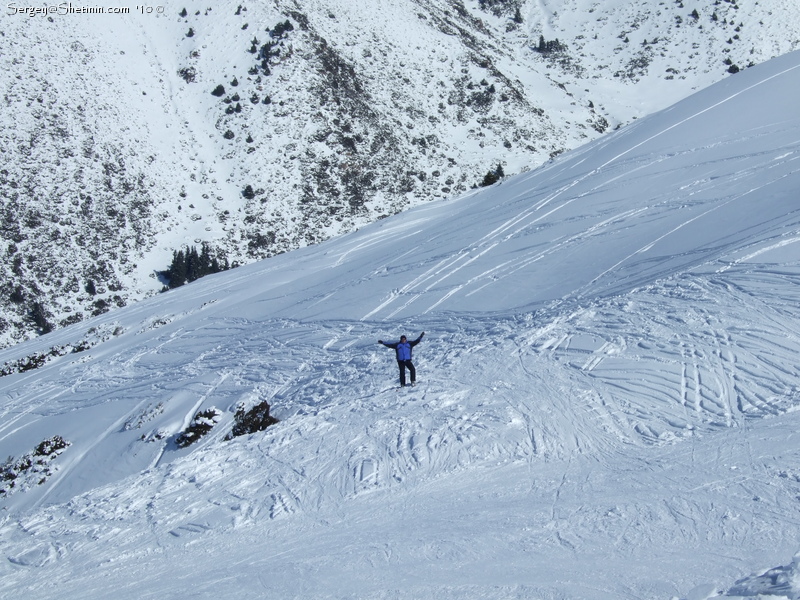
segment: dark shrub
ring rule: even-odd
[[[191,83],[195,81],[196,75],[196,69],[193,67],[185,67],[180,69],[179,69],[178,73],[187,83]]]
[[[293,31],[294,28],[291,22],[287,19],[284,23],[278,23],[269,33],[270,37],[275,39],[279,39],[283,38],[286,33]]]
[[[34,455],[39,456],[48,456],[59,453],[68,447],[71,444],[58,435],[56,435],[51,438],[44,440],[38,444],[34,451]]]
[[[5,497],[16,491],[24,491],[35,485],[42,485],[53,472],[50,462],[72,444],[57,435],[43,441],[31,452],[27,453],[18,459],[10,457],[0,466],[0,497]]]
[[[175,441],[176,445],[180,448],[184,448],[196,442],[211,431],[211,430],[218,421],[221,413],[216,408],[212,407],[208,409],[197,413],[187,429],[179,434]]]
[[[270,406],[267,401],[263,401],[245,412],[244,406],[240,406],[237,410],[234,416],[235,423],[228,439],[261,431],[274,424],[280,421],[274,417],[270,416]]]

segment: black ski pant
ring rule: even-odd
[[[398,360],[398,364],[400,373],[400,382],[401,386],[406,386],[406,375],[405,371],[407,367],[410,374],[410,382],[413,384],[416,378],[415,368],[411,360]]]

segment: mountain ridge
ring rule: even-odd
[[[797,210],[800,55],[795,52],[754,67],[530,172],[457,198],[421,205],[333,239],[216,275],[0,351],[0,363],[58,346],[69,350],[35,368],[0,376],[0,452],[17,458],[43,446],[62,448],[30,479],[2,493],[0,589],[9,595],[94,599],[110,594],[217,597],[233,589],[241,597],[484,598],[754,597],[795,595],[800,469],[796,449],[800,389],[797,383],[800,215]],[[394,355],[376,342],[427,332],[415,351],[419,385],[398,391]],[[279,422],[262,431],[226,440],[239,410],[267,401]],[[209,434],[186,448],[176,442],[198,414],[216,415]]]
[[[432,199],[457,196],[481,181],[486,171],[501,164],[508,174],[521,172],[726,76],[728,71],[796,49],[800,26],[789,2],[774,0],[744,7],[728,2],[670,7],[653,2],[632,8],[628,3],[469,2],[434,0],[376,4],[371,11],[335,0],[300,4],[282,0],[270,6],[223,2],[211,8],[189,4],[154,14],[21,16],[6,14],[0,49],[12,66],[2,76],[8,117],[0,123],[0,137],[10,153],[1,170],[3,260],[1,314],[4,346],[157,293],[165,284],[160,278],[175,250],[208,242],[238,265],[320,241]],[[560,44],[538,51],[541,40]]]

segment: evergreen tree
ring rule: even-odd
[[[496,183],[505,176],[504,171],[502,166],[499,162],[495,170],[491,170],[487,172],[481,184],[480,183],[481,187],[485,187],[490,186]]]
[[[493,171],[489,171],[485,176],[481,184],[482,187],[487,187],[492,185],[498,181],[498,177]]]
[[[187,283],[193,281],[198,278],[197,274],[199,270],[199,258],[196,247],[187,248],[187,251],[185,255],[186,259],[185,266]]]
[[[210,274],[221,272],[230,268],[226,257],[221,263],[219,258],[208,243],[203,243],[199,252],[196,246],[189,247],[184,250],[174,251],[172,262],[169,269],[160,273],[168,280],[167,288],[172,289],[191,282]]]
[[[54,328],[47,318],[47,312],[43,304],[39,302],[35,302],[31,307],[28,315],[30,319],[34,324],[40,334],[45,334],[51,332]]]
[[[171,288],[178,287],[186,283],[186,262],[183,250],[173,251],[173,259],[170,267],[167,272],[167,276],[169,280],[169,287]]]
[[[203,243],[201,248],[201,252],[199,256],[198,275],[197,279],[206,275],[213,273],[212,266],[212,261],[210,252],[208,244]]]

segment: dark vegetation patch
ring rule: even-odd
[[[236,437],[262,431],[268,427],[279,422],[278,419],[270,415],[270,406],[265,400],[247,410],[242,404],[238,407],[234,417],[235,422],[231,432],[226,438],[229,440]]]
[[[24,491],[36,485],[42,485],[52,475],[55,470],[51,463],[59,455],[72,444],[58,434],[39,443],[34,450],[17,459],[13,457],[8,457],[4,464],[0,465],[0,497],[6,497],[17,491]]]
[[[195,443],[210,432],[220,419],[221,415],[220,411],[213,406],[205,410],[200,411],[195,415],[192,421],[186,429],[178,435],[175,441],[178,448],[185,448]]]

